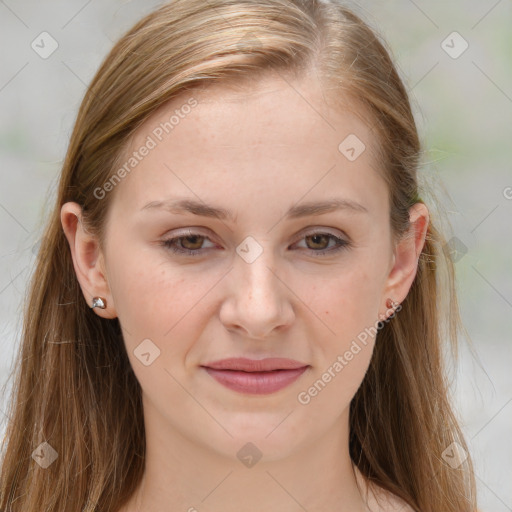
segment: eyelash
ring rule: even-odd
[[[179,255],[192,256],[199,256],[205,253],[200,249],[194,250],[179,248],[174,244],[177,241],[185,238],[194,237],[200,237],[211,241],[207,236],[192,232],[186,232],[180,236],[164,240],[161,241],[161,244],[170,251]],[[333,254],[350,247],[351,243],[347,241],[329,233],[319,231],[317,232],[309,233],[303,236],[299,241],[309,237],[321,235],[327,236],[331,239],[335,241],[337,245],[334,248],[319,250],[308,249],[316,256],[321,256],[327,253]]]

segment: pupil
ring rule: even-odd
[[[314,244],[320,243],[319,239],[325,238],[325,235],[312,235],[311,238],[312,239]]]
[[[192,245],[194,245],[194,242],[195,240],[197,245],[197,240],[201,238],[202,237],[196,236],[188,236],[184,238],[184,239],[188,245],[188,241],[192,240]],[[194,248],[198,248],[196,247],[191,247]],[[200,246],[200,241],[199,244]]]

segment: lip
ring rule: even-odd
[[[212,377],[218,382],[228,388],[241,393],[256,394],[267,394],[275,392],[290,385],[302,375],[309,366],[295,360],[282,358],[269,358],[258,360],[243,358],[230,358],[209,363],[201,366]]]
[[[208,363],[203,366],[218,370],[236,370],[248,372],[263,372],[277,370],[291,370],[301,368],[309,365],[292,359],[284,358],[277,358],[272,358],[257,359],[241,358],[228,358]]]

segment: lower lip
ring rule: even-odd
[[[226,387],[233,390],[241,393],[258,394],[268,394],[284,388],[291,384],[301,376],[307,368],[307,366],[301,368],[290,370],[278,370],[263,372],[249,372],[230,370],[218,370],[207,367],[203,367],[215,380]]]

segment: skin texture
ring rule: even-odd
[[[374,344],[373,336],[308,404],[299,403],[298,394],[309,389],[365,329],[391,314],[385,300],[403,301],[414,279],[428,224],[428,210],[420,203],[410,210],[410,234],[395,246],[390,232],[388,194],[371,150],[375,142],[364,118],[327,103],[319,82],[310,75],[293,82],[272,75],[240,90],[219,85],[176,98],[155,113],[134,135],[127,155],[141,146],[154,129],[192,96],[199,102],[113,190],[104,251],[78,221],[81,209],[75,202],[62,205],[61,220],[71,248],[76,274],[89,305],[95,295],[106,298],[107,308],[93,311],[104,318],[119,317],[130,362],[142,387],[147,443],[146,470],[142,484],[123,511],[202,511],[321,511],[408,510],[396,501],[378,504],[371,498],[366,509],[348,453],[349,405],[368,368]],[[222,358],[239,356],[257,359],[275,356],[296,359],[310,367],[293,385],[268,395],[248,395],[226,389],[199,366]],[[145,204],[170,198],[188,198],[234,211],[236,222],[151,208],[141,211]],[[349,209],[291,220],[283,216],[292,205],[340,196],[362,204],[369,212],[361,213]],[[185,227],[204,238],[177,240],[175,245],[200,252],[200,256],[176,255],[159,242],[183,234]],[[358,158],[351,162],[337,147],[350,134],[355,134],[367,147]],[[148,367],[133,352],[145,338],[159,348],[160,354]],[[264,251],[250,264],[235,249],[250,235]],[[263,456],[253,467],[245,467],[236,454],[247,442],[253,443]],[[311,238],[314,233],[329,233],[351,243],[334,253],[335,240],[329,237]]]

